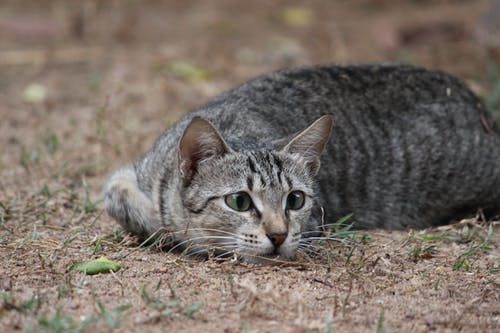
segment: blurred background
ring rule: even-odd
[[[162,130],[190,109],[204,103],[207,99],[232,86],[262,73],[284,67],[318,63],[357,63],[399,61],[444,70],[462,78],[498,113],[500,108],[500,1],[454,0],[412,0],[294,1],[272,0],[236,1],[114,0],[104,1],[28,0],[2,0],[0,6],[0,167],[1,173],[0,190],[5,190],[14,183],[20,186],[28,179],[39,179],[63,169],[64,174],[79,181],[82,175],[94,179],[97,191],[105,173],[115,166],[136,157],[147,149]]]

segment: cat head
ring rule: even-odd
[[[293,259],[302,238],[316,228],[318,224],[311,216],[313,209],[317,205],[315,197],[315,177],[320,167],[320,157],[329,139],[332,126],[332,116],[323,116],[283,145],[274,150],[256,150],[236,151],[231,148],[210,122],[201,118],[194,118],[186,128],[179,142],[178,161],[178,169],[181,181],[179,192],[186,230],[182,237],[183,241],[190,244],[195,252],[205,252],[208,248],[215,249],[218,254],[235,253],[249,261],[257,261],[263,257],[278,257],[282,259]]]

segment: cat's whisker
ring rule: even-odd
[[[202,244],[202,248],[197,250],[193,252],[187,252],[186,257],[196,256],[198,254],[215,250],[222,250],[226,251],[229,250],[227,253],[233,252],[237,247],[237,244],[233,243],[229,243],[225,245],[219,244],[215,244],[215,246],[212,246],[208,244]],[[200,247],[200,245],[197,245],[196,248]]]
[[[177,248],[181,248],[183,245],[193,242],[189,239],[186,240],[181,242],[175,245],[167,251],[168,254],[173,253]]]
[[[300,239],[300,242],[306,243],[309,242],[313,242],[318,243],[324,241],[338,242],[344,244],[351,244],[355,242],[352,239],[336,237],[328,236],[316,236],[312,237],[308,237]]]
[[[215,247],[232,248],[238,248],[239,246],[239,242],[235,241],[231,242],[222,242],[214,244],[212,245]]]
[[[168,234],[169,232],[167,228],[163,227],[159,228],[159,229],[152,233],[144,240],[139,244],[138,248],[144,246],[150,242],[154,242],[163,237],[165,237],[164,235]]]
[[[335,241],[346,244],[348,243],[352,243],[352,240],[351,240],[344,238],[339,238],[327,236],[323,236],[325,237],[312,237],[306,238],[307,240],[314,241]]]
[[[319,243],[315,241],[308,238],[307,239],[303,239],[299,240],[299,245],[310,245],[314,244],[316,246],[315,244]]]
[[[223,236],[210,236],[206,235],[208,236],[203,236],[193,237],[185,240],[177,244],[170,249],[167,253],[171,253],[176,249],[188,243],[192,243],[193,241],[200,240],[220,239],[233,240],[234,242],[234,238],[233,237]]]
[[[301,253],[307,256],[320,254],[321,252],[325,250],[325,248],[324,247],[320,247],[310,244],[300,244],[297,248],[297,253]]]
[[[220,233],[233,236],[237,238],[241,238],[240,237],[238,234],[230,232],[223,230],[211,228],[189,228],[177,232],[194,231],[211,231]]]
[[[184,234],[190,231],[208,231],[220,233],[226,235],[234,236],[234,237],[238,238],[240,237],[238,234],[230,232],[223,230],[216,229],[212,228],[188,228],[184,229],[175,231],[171,231],[168,233],[175,234]]]
[[[305,249],[307,248],[308,249],[321,249],[322,247],[317,246],[313,244],[309,244],[305,243],[307,244],[300,244],[296,247],[298,248]]]
[[[189,252],[183,255],[186,257],[194,257],[198,255],[209,251],[209,248],[203,248],[205,249],[201,249],[193,252]]]
[[[230,254],[233,254],[237,253],[233,250],[229,251],[228,251],[220,254],[216,256],[215,257],[215,258],[219,258],[224,257]]]
[[[325,248],[321,247],[311,244],[301,244],[296,248],[311,250],[318,251],[320,251]]]
[[[197,247],[195,248],[202,247],[209,248],[213,249],[229,247],[233,246],[236,247],[238,243],[234,242],[220,242],[222,243],[216,242],[218,243],[201,243],[193,244],[193,247]]]
[[[320,252],[320,250],[319,249],[315,249],[307,248],[298,247],[296,251],[297,254],[303,254],[309,256],[311,254],[316,254]]]
[[[318,244],[319,241],[318,240],[308,241],[309,240],[303,241],[299,242],[299,247],[302,247],[313,248],[317,250],[323,250],[324,248],[324,246]],[[340,240],[338,240],[344,244],[348,244],[344,242],[343,242]]]

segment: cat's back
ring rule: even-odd
[[[464,110],[468,115],[451,112],[445,116],[450,119],[481,116],[497,132],[496,126],[475,95],[469,91],[461,81],[445,73],[407,65],[385,64],[383,65],[356,65],[346,66],[324,65],[282,70],[263,75],[221,94],[185,117],[179,123],[177,133],[194,116],[200,116],[211,120],[230,141],[238,142],[243,139],[252,142],[264,137],[268,139],[277,139],[300,130],[322,115],[329,114],[334,115],[336,126],[367,116],[371,117],[388,118],[394,117],[411,119],[423,117],[415,107],[417,105],[450,105],[454,103],[471,106]]]
[[[342,125],[350,119],[361,119],[367,116],[382,118],[404,118],[423,117],[416,110],[415,105],[441,105],[457,103],[470,106],[463,111],[474,116],[481,116],[493,130],[498,131],[497,126],[474,94],[467,89],[463,82],[443,72],[429,70],[416,66],[392,64],[351,66],[323,65],[281,70],[262,75],[216,96],[203,105],[184,116],[161,136],[157,142],[158,148],[173,146],[185,127],[193,117],[200,116],[213,122],[225,138],[236,143],[242,140],[252,143],[264,137],[268,139],[279,139],[300,130],[322,115],[329,114],[334,115],[336,127]],[[464,114],[450,112],[446,117],[453,118],[464,117]]]
[[[476,112],[482,108],[479,101],[460,80],[443,72],[406,65],[388,64],[384,65],[356,65],[346,66],[324,65],[282,70],[260,76],[218,96],[194,112],[196,114],[213,118],[214,123],[224,125],[225,119],[229,118],[232,122],[240,117],[251,121],[260,121],[263,117],[267,124],[288,129],[293,128],[300,129],[324,113],[334,113],[338,110],[349,112],[375,111],[378,113],[391,112],[396,109],[407,114],[411,112],[416,104],[435,104],[456,102],[473,106],[469,111]]]

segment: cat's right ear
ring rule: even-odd
[[[193,118],[184,131],[179,143],[178,160],[178,168],[183,179],[188,180],[192,179],[198,168],[201,163],[211,158],[221,156],[230,151],[230,149],[226,144],[214,126],[208,121],[198,117]]]
[[[288,153],[300,155],[305,161],[310,172],[314,175],[318,172],[320,165],[320,157],[330,137],[333,123],[333,117],[329,115],[324,115],[318,119],[308,127],[296,135],[282,150]]]

